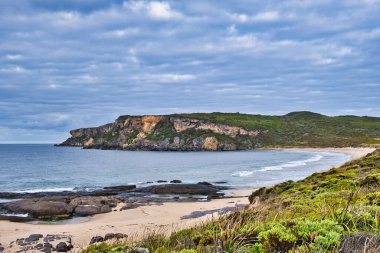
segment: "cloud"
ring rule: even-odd
[[[130,9],[135,12],[141,12],[145,13],[149,16],[154,19],[163,20],[178,19],[183,18],[183,15],[179,12],[172,9],[170,4],[167,2],[161,2],[155,1],[147,2],[139,1],[135,1],[133,2],[126,2],[125,1],[124,6]]]
[[[275,11],[263,11],[265,12],[261,12],[254,15],[250,15],[242,13],[227,13],[227,16],[231,18],[232,20],[237,21],[241,23],[256,22],[272,22],[277,21],[281,19],[289,18],[291,16],[285,17],[281,17],[279,13]]]
[[[9,54],[5,56],[6,59],[12,61],[20,60],[23,59],[23,56],[19,54]]]
[[[208,0],[178,1],[120,1],[116,0],[88,2],[69,0],[58,5],[53,1],[6,1],[0,7],[0,127],[8,132],[0,141],[29,141],[58,139],[67,136],[70,129],[103,124],[112,121],[121,114],[155,114],[202,111],[217,111],[271,114],[284,114],[290,111],[307,110],[333,115],[349,110],[359,115],[367,114],[380,116],[376,102],[380,99],[379,60],[380,26],[380,7],[377,0],[360,1],[352,0],[340,2],[326,0],[310,1],[287,0],[274,2],[238,0],[234,1],[222,0],[217,2]]]
[[[25,67],[17,66],[10,66],[6,67],[0,68],[0,72],[10,73],[14,73],[21,74],[29,73],[30,71],[24,68]]]

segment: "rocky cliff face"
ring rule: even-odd
[[[59,145],[62,146],[78,146],[86,148],[113,149],[138,150],[179,151],[198,151],[205,150],[209,151],[226,150],[252,149],[259,144],[256,137],[261,134],[259,130],[248,130],[241,127],[231,126],[215,123],[204,120],[185,118],[173,116],[121,116],[113,123],[91,128],[83,128],[70,131],[71,137]]]

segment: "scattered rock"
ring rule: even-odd
[[[157,185],[140,188],[138,188],[138,191],[141,192],[156,194],[178,194],[201,195],[206,195],[219,196],[224,194],[218,192],[223,189],[227,189],[228,188],[217,186],[212,185],[196,184],[165,184],[163,185]]]
[[[44,253],[51,253],[52,249],[52,245],[49,243],[44,243],[43,248]]]
[[[61,242],[57,244],[56,247],[56,251],[59,252],[66,252],[70,250],[70,248],[65,242]]]
[[[95,214],[111,212],[112,210],[110,206],[106,205],[99,206],[93,205],[78,205],[75,209],[74,213],[79,216],[86,216],[95,215]]]
[[[144,204],[138,203],[127,203],[127,204],[123,206],[120,210],[121,211],[132,209],[138,208],[139,207],[143,205]]]
[[[170,183],[176,183],[177,184],[182,183],[182,181],[177,179],[170,181]]]
[[[42,250],[44,246],[42,243],[38,243],[35,247],[35,249],[40,250]]]
[[[108,187],[104,187],[105,190],[110,190],[125,191],[132,190],[136,188],[136,185],[122,185],[118,186],[114,186]]]
[[[125,234],[119,233],[107,233],[104,238],[104,242],[105,241],[113,239],[121,239],[129,237]]]
[[[16,241],[15,241],[17,245],[19,245],[23,243],[24,243],[24,238],[18,238],[20,239],[16,239]]]
[[[99,242],[103,242],[104,240],[105,239],[101,236],[95,236],[91,238],[90,244],[98,243]]]
[[[131,251],[129,252],[134,253],[149,253],[149,249],[145,248],[136,248]]]
[[[31,234],[29,237],[25,238],[24,242],[26,243],[35,242],[39,240],[39,239],[43,237],[43,235],[41,234]]]
[[[208,182],[198,182],[198,184],[211,186],[212,184]]]

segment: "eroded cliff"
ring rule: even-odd
[[[91,128],[82,128],[70,131],[71,137],[61,144],[61,146],[78,146],[86,148],[113,149],[136,150],[180,151],[198,151],[205,150],[210,151],[252,149],[260,145],[256,137],[261,134],[259,130],[250,130],[240,127],[215,123],[205,120],[187,118],[172,116],[121,116],[113,123]]]

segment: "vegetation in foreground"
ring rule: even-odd
[[[322,173],[316,173],[301,181],[296,182],[288,181],[269,188],[261,188],[250,196],[251,205],[247,210],[233,212],[219,219],[173,233],[168,237],[155,234],[147,234],[143,241],[118,244],[108,244],[104,243],[88,247],[84,252],[134,252],[135,247],[145,247],[151,252],[179,252],[183,253],[204,252],[248,252],[252,253],[273,252],[380,252],[380,150],[376,150],[362,159],[354,161]]]

